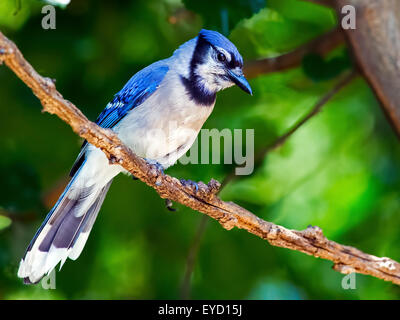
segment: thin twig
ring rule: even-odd
[[[53,81],[39,75],[25,59],[14,43],[9,40],[0,31],[0,61],[4,62],[33,92],[39,99],[45,111],[56,115],[70,125],[75,133],[103,151],[112,164],[120,165],[136,177],[156,190],[162,198],[168,198],[209,216],[219,222],[225,229],[229,230],[235,227],[243,229],[267,241],[272,245],[287,248],[332,261],[334,265],[334,269],[343,273],[356,272],[373,276],[400,285],[400,263],[386,257],[382,258],[367,254],[353,247],[343,245],[327,239],[319,227],[310,227],[302,231],[291,230],[264,220],[232,202],[225,202],[216,196],[221,184],[212,179],[207,185],[199,181],[199,189],[183,185],[179,180],[168,175],[160,175],[158,170],[134,154],[129,148],[124,145],[113,131],[104,129],[89,121],[75,105],[64,99],[56,89]]]
[[[191,246],[190,246],[185,268],[185,272],[181,288],[181,293],[180,295],[182,299],[189,299],[190,297],[191,283],[191,279],[195,265],[196,260],[201,242],[203,236],[205,232],[208,220],[208,215],[203,215],[200,220],[196,233]]]

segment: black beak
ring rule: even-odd
[[[249,94],[252,95],[252,90],[247,80],[241,71],[240,72],[239,74],[232,72],[234,71],[228,70],[228,76],[231,81],[232,81],[239,87],[244,91]]]

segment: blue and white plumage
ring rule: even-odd
[[[217,32],[202,29],[198,36],[180,46],[171,57],[154,63],[135,74],[106,107],[95,122],[101,126],[114,130],[122,141],[137,155],[147,159],[151,163],[158,163],[165,169],[172,165],[190,148],[202,126],[212,111],[215,103],[216,93],[235,84],[251,95],[251,89],[242,72],[243,60],[235,46],[226,38]],[[36,283],[59,263],[63,264],[67,258],[76,260],[82,251],[106,194],[114,177],[125,170],[120,165],[110,165],[104,153],[90,144],[85,142],[71,171],[72,179],[34,237],[20,263],[18,274],[27,283]]]

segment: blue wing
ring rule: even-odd
[[[141,104],[156,91],[169,69],[167,65],[161,61],[159,61],[143,69],[134,75],[119,92],[115,95],[113,99],[106,107],[99,116],[96,121],[98,125],[104,128],[112,128],[123,119],[128,112]],[[84,141],[81,151],[70,172],[70,176],[73,176],[77,171],[84,161],[85,157],[85,153],[87,145],[87,141]]]
[[[97,124],[104,128],[112,128],[131,110],[142,103],[155,92],[168,70],[168,65],[156,63],[142,70],[133,76],[123,88],[123,89],[114,96],[114,98],[101,113],[96,121]]]

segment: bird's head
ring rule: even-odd
[[[185,86],[191,91],[193,95],[215,96],[215,93],[226,88],[236,85],[246,92],[252,94],[251,88],[242,71],[243,65],[243,60],[235,45],[220,33],[213,31],[202,29],[192,43],[194,47],[191,57],[188,61],[189,71],[184,79]]]

